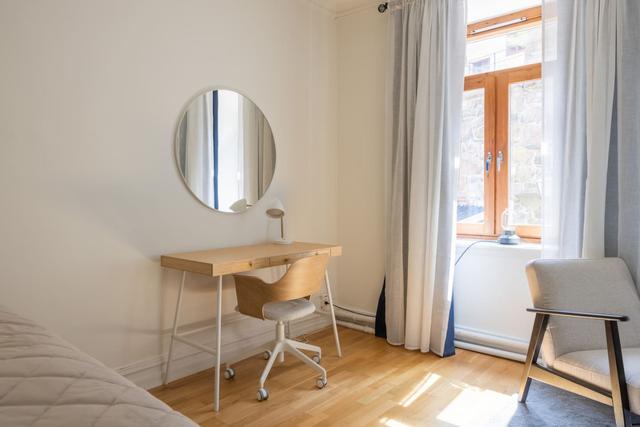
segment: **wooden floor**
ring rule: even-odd
[[[319,390],[315,387],[316,373],[289,355],[283,364],[276,364],[266,384],[270,394],[269,400],[261,402],[256,401],[257,381],[265,362],[261,357],[253,357],[234,365],[237,373],[233,381],[222,380],[221,393],[221,413],[212,412],[213,370],[205,371],[150,391],[157,397],[203,426],[383,426],[394,427],[417,426],[461,426],[486,424],[496,413],[514,406],[522,364],[516,362],[458,349],[456,356],[445,359],[388,345],[385,340],[352,329],[340,328],[340,335],[343,347],[343,358],[336,357],[331,330],[327,329],[306,337],[311,342],[321,345],[324,352],[322,363],[327,369],[329,382],[326,388]]]

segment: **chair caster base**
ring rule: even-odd
[[[236,374],[235,369],[229,367],[225,369],[224,376],[225,379],[230,380],[234,378]]]
[[[316,386],[318,389],[322,389],[328,384],[328,380],[325,378],[324,378],[321,377],[316,380]]]
[[[264,388],[260,388],[257,393],[257,400],[260,401],[264,401],[268,399],[269,397],[269,395],[268,390]]]

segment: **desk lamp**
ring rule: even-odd
[[[280,225],[281,229],[280,238],[273,241],[273,243],[282,244],[291,244],[293,241],[285,239],[284,224],[285,209],[282,203],[279,199],[274,199],[266,210],[266,214],[271,218],[280,219]]]

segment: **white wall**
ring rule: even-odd
[[[341,286],[337,288],[337,299],[340,304],[374,314],[384,277],[385,217],[384,102],[385,97],[387,40],[386,36],[387,16],[378,13],[374,4],[366,10],[338,18],[338,97],[339,183],[338,198],[339,202],[338,230],[341,243],[344,247],[343,255],[339,261]]]
[[[159,268],[159,256],[164,253],[243,244],[265,240],[268,226],[263,205],[277,195],[287,206],[287,226],[291,237],[303,241],[337,242],[337,196],[336,31],[333,16],[304,0],[239,1],[187,0],[88,0],[24,1],[0,0],[0,145],[0,197],[2,209],[0,227],[0,303],[42,323],[108,365],[118,367],[157,356],[164,350],[159,333],[170,325],[179,273]],[[173,156],[173,138],[179,115],[189,99],[204,88],[217,85],[239,89],[261,107],[270,122],[276,138],[277,168],[273,182],[264,200],[247,213],[239,215],[218,214],[202,206],[187,191],[178,175]],[[189,276],[190,297],[185,300],[184,322],[196,322],[213,317],[214,297],[207,278]],[[225,281],[226,313],[234,307],[232,283]]]

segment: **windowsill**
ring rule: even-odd
[[[524,256],[526,254],[535,257],[540,257],[542,248],[540,243],[526,242],[522,242],[518,245],[505,245],[499,244],[494,240],[482,240],[481,242],[474,245],[468,252],[481,252],[483,255],[491,252],[508,253],[517,253]],[[458,237],[456,240],[456,251],[458,254],[471,244],[482,239],[471,239]]]
[[[456,235],[456,239],[459,240],[472,242],[473,241],[481,241],[494,242],[498,239],[499,235],[481,235],[467,234],[458,232]],[[519,231],[518,234],[521,238],[521,244],[528,243],[536,244],[540,245],[541,241],[540,237],[522,237],[522,235]]]

